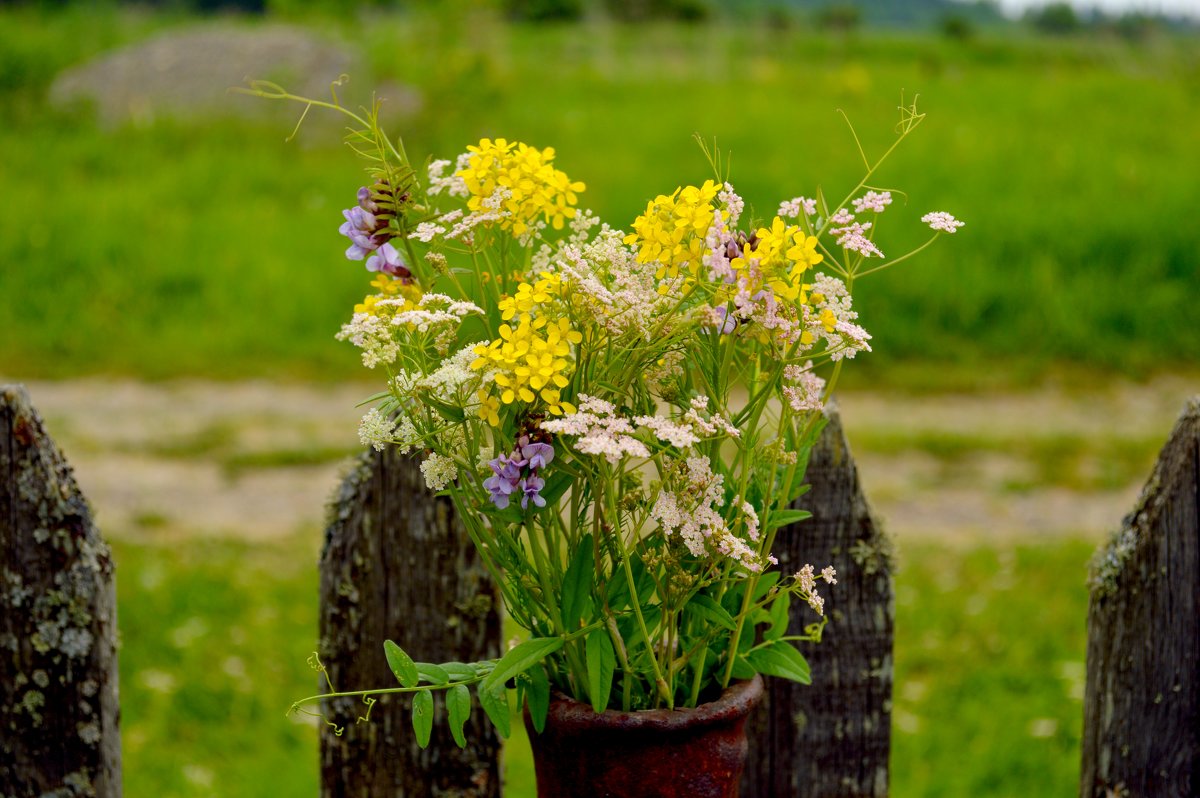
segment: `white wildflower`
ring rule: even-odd
[[[359,439],[363,445],[369,445],[377,451],[383,451],[386,445],[395,438],[397,424],[385,416],[376,408],[372,408],[361,418],[358,429]]]
[[[457,478],[457,466],[452,459],[434,452],[429,455],[421,464],[420,469],[430,490],[439,491],[451,484]]]
[[[860,198],[854,199],[852,203],[857,214],[869,210],[877,214],[883,213],[886,207],[892,203],[891,193],[886,191],[882,192],[868,191]]]
[[[931,229],[952,234],[960,227],[964,226],[965,223],[958,220],[950,214],[945,212],[930,212],[921,217],[921,221],[927,224]]]
[[[423,222],[418,224],[416,230],[407,237],[410,239],[415,239],[427,244],[434,239],[437,235],[443,234],[447,231],[443,226],[430,222]]]

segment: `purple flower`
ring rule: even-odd
[[[377,252],[366,261],[366,270],[373,272],[382,272],[397,277],[410,277],[411,273],[400,254],[390,243],[385,243],[378,247]]]
[[[371,198],[371,193],[367,187],[360,187],[357,193],[357,197],[359,205],[363,210],[373,214],[378,212],[379,207]]]
[[[498,509],[504,509],[508,506],[511,494],[517,490],[521,480],[521,469],[506,456],[500,456],[487,463],[494,472],[493,476],[484,481],[483,485],[490,493],[490,498]]]
[[[378,226],[377,221],[371,213],[359,207],[342,210],[346,220],[339,228],[339,233],[347,237],[352,241],[352,245],[346,250],[346,258],[353,260],[362,260],[367,253],[375,250],[382,244],[382,239],[374,234]]]
[[[540,477],[532,475],[520,481],[519,486],[523,492],[521,503],[523,509],[527,508],[530,500],[538,507],[542,507],[546,506],[546,499],[539,494],[546,482]]]
[[[521,456],[527,461],[527,465],[530,470],[542,468],[552,461],[555,453],[551,444],[541,443],[526,444],[521,446]]]

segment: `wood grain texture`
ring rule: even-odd
[[[750,756],[740,789],[743,798],[791,797],[816,798],[884,798],[888,793],[893,662],[892,658],[894,606],[891,544],[872,519],[836,408],[830,408],[828,424],[811,456],[806,478],[812,489],[794,504],[813,513],[813,517],[780,531],[774,550],[783,573],[792,573],[808,562],[818,570],[831,563],[837,571],[837,585],[820,587],[830,619],[821,644],[803,644],[801,649],[811,664],[813,681],[810,687],[779,679],[768,679],[767,696],[749,723]],[[819,617],[805,604],[793,601],[788,634],[797,634]]]
[[[344,481],[333,505],[321,564],[320,653],[338,690],[369,689],[398,684],[386,664],[382,641],[392,639],[419,662],[470,661],[499,657],[500,629],[496,592],[449,500],[434,497],[424,484],[416,460],[389,451],[364,454]],[[412,730],[409,697],[388,696],[373,707],[368,724],[355,722],[368,709],[357,699],[326,700],[321,710],[346,731],[339,738],[328,725],[321,728],[322,796],[329,798],[378,798],[432,796],[484,797],[500,795],[499,743],[494,730],[476,703],[466,727],[467,748],[458,749],[450,736],[440,695],[432,740],[425,751],[417,747]]]
[[[1082,764],[1080,794],[1085,798],[1117,796],[1156,798],[1200,795],[1200,557],[1200,396],[1190,400],[1162,451],[1135,510],[1124,521],[1122,528],[1096,555],[1091,571]]]
[[[119,730],[116,606],[111,552],[93,522],[87,502],[79,490],[69,465],[48,434],[22,386],[0,386],[0,796],[19,798],[38,796],[95,796],[109,798],[122,795]]]

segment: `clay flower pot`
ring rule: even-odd
[[[551,702],[544,730],[540,735],[533,729],[527,712],[525,719],[533,751],[539,798],[736,798],[748,747],[744,727],[749,713],[760,701],[764,690],[760,676],[733,685],[716,700],[693,709],[595,713],[590,706],[561,696]]]

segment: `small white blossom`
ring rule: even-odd
[[[869,210],[877,214],[883,213],[887,205],[892,203],[891,193],[886,191],[882,192],[869,191],[860,198],[854,199],[852,203],[857,214]]]
[[[376,408],[371,408],[360,420],[358,431],[360,442],[364,445],[369,445],[377,451],[383,451],[386,445],[394,439],[396,431],[396,423],[386,417]]]
[[[964,226],[965,223],[958,220],[950,214],[945,212],[930,212],[921,217],[921,221],[927,224],[931,229],[952,234],[960,227]]]

